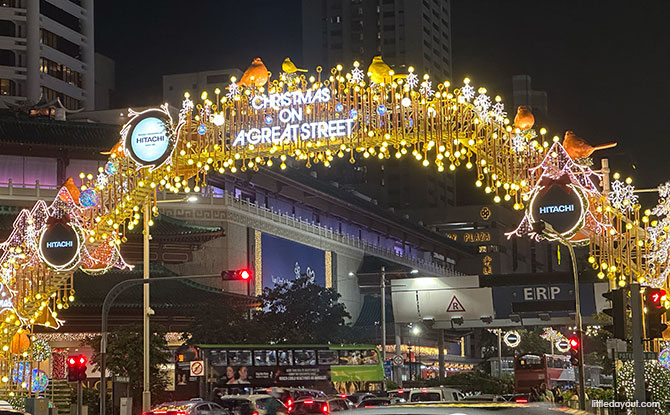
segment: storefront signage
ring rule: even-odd
[[[547,188],[543,188],[535,193],[531,200],[529,210],[532,222],[543,221],[551,225],[554,230],[564,237],[568,238],[573,236],[583,226],[586,210],[585,203],[588,203],[579,189],[570,184],[566,185],[552,184]]]
[[[275,117],[267,113],[265,120],[268,126],[259,128],[242,129],[237,134],[232,146],[238,146],[264,144],[275,144],[296,143],[300,140],[305,141],[349,136],[352,132],[354,123],[356,117],[355,112],[349,114],[350,118],[332,119],[328,121],[321,121],[307,122],[305,117],[311,110],[307,105],[330,102],[331,98],[331,92],[329,88],[321,88],[312,90],[280,93],[254,96],[251,100],[251,105],[254,110],[261,111],[271,109],[275,111]]]
[[[46,227],[40,238],[39,249],[39,254],[46,263],[53,268],[61,271],[72,269],[77,264],[79,256],[80,240],[79,235],[72,225],[66,223],[58,222]]]
[[[174,147],[173,135],[171,130],[169,117],[162,110],[156,109],[151,109],[138,114],[123,128],[126,132],[124,149],[132,160],[142,167],[152,166],[153,167],[159,166],[165,162],[171,155]]]

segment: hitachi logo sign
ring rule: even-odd
[[[572,212],[576,209],[575,208],[574,204],[571,204],[567,205],[557,205],[540,207],[539,210],[539,214],[555,213]]]
[[[46,248],[62,248],[73,247],[73,241],[69,240],[71,241],[55,241],[47,242],[46,244]]]

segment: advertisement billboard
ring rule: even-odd
[[[302,275],[308,275],[316,284],[326,287],[326,268],[325,251],[275,236],[263,233],[261,237],[262,280],[263,288],[273,288],[276,284],[281,284],[295,279]]]

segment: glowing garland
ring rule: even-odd
[[[644,365],[645,390],[650,393],[651,399],[648,401],[657,402],[666,402],[670,401],[670,370],[665,367],[656,360],[645,360]],[[633,361],[625,361],[617,373],[620,387],[623,387],[627,400],[632,401],[634,397],[635,384],[633,372]],[[668,409],[664,404],[659,408],[655,408],[655,413],[660,414],[666,414],[670,413]]]

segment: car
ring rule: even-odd
[[[478,395],[473,395],[463,396],[463,400],[467,402],[504,402],[508,401],[501,395],[487,394],[480,394]]]
[[[406,401],[409,399],[409,395],[410,389],[397,389],[395,390],[389,390],[387,393],[388,397],[393,397],[403,399],[401,400]]]
[[[362,400],[369,398],[374,398],[377,396],[373,394],[368,392],[357,392],[350,394],[346,395],[346,399],[347,399],[353,403],[356,407],[360,404]]]
[[[320,390],[303,388],[296,388],[278,387],[274,389],[278,392],[280,396],[280,400],[288,407],[293,406],[293,403],[300,399],[313,398],[323,399],[328,398],[326,394]]]
[[[395,405],[406,402],[403,398],[393,397],[376,397],[374,398],[365,398],[359,403],[358,407],[363,408],[367,407],[382,406]]]
[[[143,415],[233,415],[230,411],[224,408],[217,403],[208,401],[199,398],[195,398],[187,401],[180,401],[168,402],[157,405],[149,411],[142,414]]]
[[[411,389],[407,401],[410,402],[451,402],[463,400],[463,396],[459,390],[451,388],[439,387],[432,388]]]
[[[289,408],[289,415],[300,415],[315,414],[328,415],[335,412],[349,411],[352,410],[346,399],[340,398],[309,398],[296,401],[293,406]]]
[[[287,414],[289,409],[278,399],[268,394],[252,394],[250,395],[225,395],[219,396],[214,400],[224,408],[230,411],[231,415],[265,415],[267,407],[270,401],[275,400],[279,410],[276,412]]]
[[[363,408],[357,408],[346,415],[452,415],[456,413],[460,415],[548,415],[560,415],[564,414],[581,415],[588,415],[587,412],[574,409],[557,407],[545,404],[531,404],[527,405],[508,402],[497,403],[491,402],[475,402],[467,403],[461,402],[445,403],[436,403],[428,404],[420,403],[391,406],[383,406]]]

